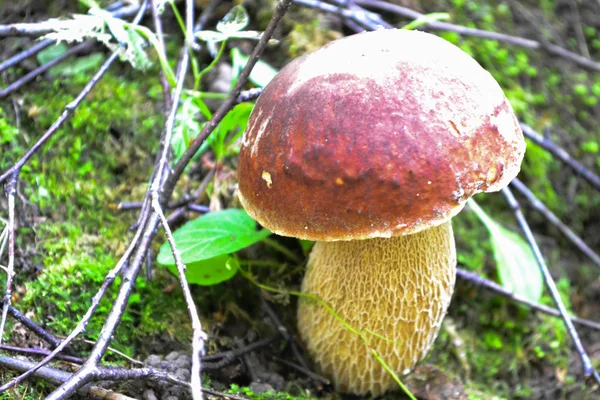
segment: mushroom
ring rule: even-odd
[[[368,346],[358,334],[352,333],[319,303],[305,298],[299,300],[298,328],[305,345],[323,373],[330,377],[340,392],[379,395],[395,386],[394,380],[372,354],[374,350],[396,374],[406,374],[426,355],[438,332],[451,298],[455,279],[456,254],[450,219],[463,208],[468,198],[476,193],[497,191],[508,184],[519,171],[525,148],[523,136],[513,111],[497,82],[471,57],[449,42],[428,33],[402,30],[381,30],[352,36],[331,42],[316,52],[302,56],[284,67],[261,94],[251,115],[239,155],[239,196],[242,204],[251,217],[277,234],[317,241],[309,257],[302,290],[318,297],[355,329],[364,333]]]

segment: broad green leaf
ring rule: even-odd
[[[256,222],[242,209],[227,209],[227,210],[212,212],[185,224],[173,234],[178,249],[185,264],[192,263],[231,253],[249,246],[261,240],[272,233],[265,229],[257,230]],[[165,242],[161,247],[157,259],[158,263],[165,265],[174,265],[175,263],[169,244]]]
[[[249,19],[248,15],[245,9],[241,6],[236,6],[231,9],[223,18],[222,20],[217,23],[216,29],[220,32],[225,34],[229,34],[241,31],[243,29],[248,25]]]
[[[250,81],[259,87],[264,88],[274,77],[278,71],[267,63],[261,60],[259,60],[251,71],[249,78]],[[241,71],[247,63],[249,59],[249,57],[241,53],[239,49],[235,48],[231,50],[231,54],[233,71],[233,80],[232,85],[234,85]]]
[[[500,280],[503,286],[514,293],[535,302],[539,301],[541,297],[543,289],[543,278],[537,262],[532,250],[525,240],[519,235],[505,228],[496,222],[483,211],[474,200],[470,199],[468,202],[469,206],[476,214],[483,223],[489,232],[495,260],[497,265]]]
[[[49,47],[39,52],[36,56],[38,63],[41,65],[45,64],[57,58],[67,52],[68,48],[64,43],[60,43]]]
[[[407,30],[413,30],[418,28],[431,22],[443,20],[449,20],[451,16],[447,13],[441,12],[433,13],[424,15],[414,20],[408,24],[402,27],[402,29]]]
[[[226,254],[204,260],[188,263],[186,266],[186,278],[189,283],[205,286],[214,285],[230,279],[236,274],[238,270],[235,263],[228,262],[233,258]],[[167,267],[171,273],[177,276],[178,272],[175,265],[168,265]]]
[[[96,70],[101,65],[104,60],[103,54],[99,53],[94,53],[87,56],[78,57],[72,62],[59,64],[49,70],[49,74],[51,77],[66,76],[72,76],[84,73],[91,70]]]

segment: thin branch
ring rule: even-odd
[[[252,69],[267,45],[274,32],[276,27],[291,5],[292,0],[280,0],[268,25],[253,51],[246,65],[240,74],[237,83],[227,98],[221,105],[215,113],[210,121],[206,123],[199,135],[195,138],[188,148],[174,167],[163,187],[163,198],[161,203],[166,202],[163,200],[169,198],[176,184],[184,170],[194,155],[199,149],[204,141],[208,136],[216,127],[235,104],[238,97],[239,97]]]
[[[539,212],[553,225],[583,253],[588,257],[600,268],[600,256],[595,252],[574,232],[546,207],[543,202],[536,197],[531,190],[528,189],[526,185],[516,178],[511,183],[513,187],[523,195],[528,200],[529,204]]]
[[[318,384],[314,385],[321,390],[323,385],[330,385],[331,383],[329,380],[313,372],[309,369],[305,367],[298,365],[284,359],[276,357],[271,357],[277,362],[283,364],[296,370],[300,372],[308,377]]]
[[[18,321],[33,332],[40,338],[50,345],[53,349],[60,345],[60,340],[55,337],[37,324],[28,318],[12,306],[8,306],[8,313],[12,316]],[[72,354],[74,352],[70,349],[66,349],[66,353]]]
[[[45,349],[39,348],[25,348],[13,346],[4,345],[0,345],[0,350],[8,352],[13,352],[26,355],[39,356],[48,356],[50,353],[50,351]],[[55,358],[65,361],[77,364],[83,364],[84,359],[77,357],[59,354]]]
[[[4,25],[0,25],[0,37],[20,36],[33,37],[38,37],[53,32],[56,25],[56,20],[47,20],[43,21],[30,23],[19,23]],[[110,13],[117,18],[124,18],[136,14],[139,10],[139,5],[135,4],[131,4],[119,8]]]
[[[424,29],[447,31],[455,32],[461,35],[478,37],[480,38],[494,40],[531,49],[544,50],[549,54],[562,57],[577,64],[582,67],[595,71],[600,72],[600,64],[590,59],[556,45],[525,38],[519,37],[457,25],[450,23],[438,21],[431,21],[423,26]],[[408,8],[380,0],[354,0],[353,3],[367,7],[371,7],[400,15],[414,20],[424,16],[424,14]]]
[[[0,63],[0,72],[2,72],[9,68],[13,67],[22,61],[26,59],[35,55],[44,49],[54,44],[54,40],[44,40],[39,42],[30,48],[17,54],[6,60]]]
[[[236,104],[237,103],[247,102],[255,100],[259,97],[262,92],[263,88],[255,88],[243,91],[242,91],[236,100]]]
[[[99,380],[121,381],[146,379],[150,381],[163,380],[173,384],[189,388],[189,383],[183,381],[163,371],[150,368],[144,368],[128,370],[119,368],[99,368],[95,378]],[[95,398],[117,400],[136,400],[132,398],[97,386],[85,385],[76,392],[87,399],[91,397]],[[43,367],[33,375],[36,377],[45,380],[53,384],[57,385],[64,384],[73,374],[55,368],[47,367]],[[26,371],[34,367],[34,363],[27,361],[10,357],[0,356],[0,367],[6,368],[15,371]],[[249,399],[216,391],[212,389],[202,388],[202,392],[218,397],[230,400],[247,400]]]
[[[546,264],[542,254],[536,242],[532,232],[520,208],[519,204],[510,190],[507,186],[502,191],[518,222],[535,256],[536,260],[544,278],[546,285],[560,313],[582,362],[584,376],[588,378],[593,376],[599,384],[600,382],[600,376],[594,368],[586,351],[582,344],[580,339],[566,308],[563,303],[555,283]]]
[[[73,55],[86,51],[94,45],[94,40],[88,40],[71,48],[64,53],[39,67],[35,69],[6,87],[6,88],[0,91],[0,99],[7,97],[9,95],[55,66],[61,63]]]
[[[102,357],[122,316],[135,282],[135,278],[138,274],[145,255],[155,234],[159,221],[159,216],[151,210],[149,202],[145,202],[149,206],[142,209],[142,213],[149,216],[144,222],[140,221],[140,229],[144,229],[141,240],[131,243],[137,245],[135,254],[128,267],[123,274],[123,282],[118,292],[110,312],[101,331],[96,345],[93,349],[88,360],[78,372],[51,394],[47,399],[52,400],[64,399],[74,393],[76,389],[97,378],[99,369],[98,364]],[[152,187],[155,187],[154,182],[162,182],[162,171],[166,172],[166,160],[164,146],[169,145],[165,138],[169,129],[165,129],[161,139],[161,147],[153,171]],[[176,107],[178,99],[174,96],[172,109]],[[183,51],[183,57],[187,57],[187,51]],[[151,188],[148,193],[152,192]]]
[[[575,32],[577,43],[581,54],[587,58],[591,58],[588,47],[586,43],[586,39],[583,30],[583,24],[582,22],[578,4],[575,0],[570,0],[569,3],[572,9],[573,21],[572,27]]]
[[[392,25],[384,21],[378,14],[365,10],[361,8],[353,7],[349,9],[342,7],[342,2],[340,2],[340,6],[338,6],[326,3],[320,0],[294,0],[294,3],[336,15],[344,18],[344,22],[349,22],[352,29],[359,32],[365,29],[368,30],[376,30],[379,26],[388,29],[394,28]]]
[[[203,362],[227,359],[234,359],[242,355],[268,345],[272,343],[279,336],[273,336],[268,338],[262,339],[251,343],[245,346],[226,351],[203,356],[202,359]]]
[[[146,254],[146,250],[154,237],[156,228],[158,224],[158,217],[154,214],[150,214],[139,228],[143,231],[142,236],[138,241],[132,241],[130,245],[135,246],[136,250],[129,265],[122,274],[122,283],[96,343],[89,356],[85,364],[62,385],[48,396],[46,400],[60,400],[68,398],[71,395],[79,388],[94,379],[98,370],[98,363],[106,351],[112,339],[115,330],[120,321],[135,283],[135,279],[137,276]]]
[[[12,282],[14,277],[15,241],[15,197],[17,181],[16,175],[14,176],[5,184],[5,189],[8,199],[8,222],[7,226],[8,232],[8,261],[6,283],[5,293],[3,299],[3,303],[2,314],[0,322],[0,345],[2,342],[8,309],[11,305],[12,297]]]
[[[159,217],[174,256],[178,272],[179,280],[188,309],[189,316],[192,322],[193,334],[191,381],[192,394],[194,399],[202,399],[201,384],[201,364],[200,357],[204,352],[204,343],[207,338],[205,333],[202,330],[202,325],[197,312],[185,274],[186,268],[182,261],[181,256],[177,248],[168,223],[161,209],[159,202],[158,192],[154,192],[153,201],[152,203],[154,211]]]
[[[114,348],[109,346],[107,349],[108,351],[117,355],[123,358],[132,364],[141,365],[145,365],[142,361],[135,359],[120,351]],[[83,338],[76,338],[77,341],[93,345],[97,344],[96,343],[96,341]]]
[[[176,245],[170,229],[169,224],[163,213],[160,202],[160,187],[166,172],[171,139],[178,107],[174,106],[171,110],[166,126],[165,134],[162,139],[162,153],[158,162],[158,167],[150,191],[153,211],[159,218],[175,259],[178,272],[179,281],[187,307],[193,330],[192,351],[191,385],[192,395],[194,399],[202,400],[201,365],[200,357],[204,354],[204,343],[208,336],[203,332],[202,326],[185,274],[186,269]],[[183,51],[179,77],[173,98],[175,103],[179,102],[192,49],[193,33],[193,0],[186,0],[186,7],[186,44]]]
[[[55,357],[59,353],[65,349],[71,341],[75,337],[84,330],[96,309],[101,299],[120,271],[127,263],[135,247],[137,241],[133,241],[126,252],[113,269],[107,275],[101,287],[92,300],[92,304],[78,325],[64,341],[46,357],[33,368],[19,376],[6,383],[0,387],[0,393],[21,382]],[[118,50],[108,58],[98,71],[74,100],[66,106],[64,111],[61,115],[38,141],[30,148],[22,158],[7,171],[0,176],[0,183],[7,179],[16,180],[18,175],[22,167],[35,153],[59,128],[91,90],[118,56]],[[147,0],[146,0],[132,23],[135,24],[139,23],[147,6]],[[9,259],[9,264],[14,258],[14,252]],[[135,237],[138,238],[142,231],[141,228]]]
[[[555,144],[549,139],[541,135],[528,125],[521,123],[520,125],[526,137],[536,144],[549,152],[572,169],[577,174],[590,183],[596,190],[600,191],[600,176],[595,174],[575,159],[561,147]]]
[[[111,65],[119,56],[119,52],[117,50],[107,59],[97,72],[73,101],[66,105],[62,114],[30,149],[9,169],[0,176],[0,183],[4,182],[8,177],[18,175],[21,169],[29,160],[43,145],[47,140],[53,136],[67,119],[71,116],[74,111],[102,77]]]
[[[214,12],[219,4],[220,4],[222,0],[211,0],[207,6],[206,6],[201,15],[200,15],[193,28],[193,32],[197,32],[203,29],[208,22],[210,17]]]
[[[560,318],[561,314],[558,310],[539,303],[533,302],[508,290],[502,286],[494,282],[484,278],[474,273],[458,268],[457,271],[457,277],[478,286],[488,289],[513,301],[524,305],[537,311],[556,317]],[[580,318],[575,316],[571,316],[570,319],[575,323],[582,326],[597,330],[600,330],[600,323]]]
[[[263,294],[261,297],[261,304],[262,308],[278,331],[283,337],[289,345],[295,358],[302,367],[306,369],[309,369],[308,365],[297,346],[295,337],[291,335],[286,327],[282,323],[273,309]]]
[[[0,72],[16,65],[22,61],[37,54],[44,49],[56,43],[54,42],[56,41],[47,39],[39,42],[33,46],[19,53],[0,63]],[[106,10],[110,12],[115,18],[124,18],[135,14],[139,9],[139,5],[130,5],[122,6],[122,4],[117,7],[108,6]],[[41,70],[41,72],[39,67],[36,74],[31,73],[27,75],[34,77],[44,72],[46,70]],[[2,92],[4,92],[9,88],[5,88]],[[21,78],[20,81],[25,78]]]
[[[86,398],[95,398],[117,400],[136,400],[132,398],[97,386],[86,385],[78,390],[78,394]],[[55,385],[59,385],[67,380],[71,375],[70,373],[50,367],[44,367],[36,371],[36,372],[33,376],[37,378],[43,379]],[[0,366],[15,371],[22,372],[27,371],[35,366],[35,363],[10,357],[0,356]]]
[[[139,238],[144,230],[140,228],[134,237],[129,246],[116,265],[106,276],[102,285],[92,299],[91,305],[86,313],[72,332],[45,358],[33,367],[21,375],[4,384],[0,388],[1,393],[14,386],[21,383],[39,369],[52,360],[55,356],[63,351],[71,343],[73,339],[86,329],[87,325],[91,319],[106,291],[112,284],[120,272],[127,264],[132,254],[136,247]]]
[[[155,29],[155,34],[158,40],[158,47],[156,51],[164,54],[164,58],[167,59],[165,51],[165,47],[161,20],[160,16],[158,12],[158,5],[157,0],[151,0],[152,15]],[[163,70],[161,70],[160,80],[163,93],[163,98],[165,105],[165,109],[171,109],[171,87]]]

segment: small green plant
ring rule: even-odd
[[[200,31],[195,34],[197,38],[206,42],[210,51],[213,55],[217,54],[217,49],[216,44],[220,42],[224,42],[231,38],[253,39],[258,40],[262,36],[262,32],[256,31],[242,31],[249,23],[248,14],[242,6],[237,6],[232,8],[216,26],[216,31],[206,30]]]
[[[242,209],[228,209],[223,211],[213,212],[189,222],[176,231],[173,236],[183,261],[186,265],[186,277],[188,282],[203,285],[213,285],[232,278],[238,271],[237,264],[230,261],[230,254],[256,243],[269,236],[271,232],[265,229],[257,230],[256,222]],[[157,259],[158,263],[166,266],[173,274],[177,275],[177,270],[171,249],[167,241],[161,247]]]
[[[193,90],[184,92],[182,96],[182,106],[178,114],[171,144],[174,151],[173,163],[177,162],[191,143],[198,135],[206,123],[199,120],[200,116],[205,122],[212,118],[212,113],[202,99],[209,98],[220,98],[224,99],[227,95],[220,93],[212,93]],[[196,76],[197,87],[202,77],[212,69],[223,56],[226,41],[231,38],[244,38],[256,39],[260,38],[261,32],[251,31],[240,31],[248,25],[248,17],[246,12],[240,5],[232,9],[217,25],[217,31],[201,31],[196,34],[197,38],[205,41],[215,56],[212,62]],[[197,153],[196,158],[204,153],[210,148],[214,151],[217,162],[221,161],[224,157],[238,153],[235,144],[244,131],[253,107],[252,103],[241,103],[228,113],[203,144]],[[249,77],[250,82],[261,88],[267,85],[270,80],[276,75],[278,71],[263,61],[258,60]],[[235,85],[240,73],[247,63],[249,57],[242,54],[239,49],[233,48],[230,53],[233,72],[231,86]],[[217,42],[221,42],[221,46],[217,54],[216,47]]]
[[[543,289],[543,279],[534,255],[529,245],[517,234],[503,227],[486,214],[473,199],[468,199],[469,206],[476,214],[483,223],[489,232],[494,256],[498,270],[499,278],[504,287],[516,294],[535,302],[539,301],[541,297]]]

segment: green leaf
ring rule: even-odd
[[[311,253],[310,252],[314,246],[315,242],[314,241],[306,240],[299,239],[299,242],[302,249],[304,255],[307,256]]]
[[[516,294],[526,298],[531,301],[538,302],[541,297],[543,289],[543,278],[534,254],[527,242],[519,235],[505,228],[496,222],[483,211],[473,199],[468,200],[469,206],[476,214],[483,223],[489,232],[500,281],[505,288]]]
[[[201,115],[208,121],[213,117],[210,111],[199,95],[183,93],[182,96],[182,105],[179,112],[177,113],[173,135],[171,142],[171,147],[174,153],[172,163],[174,164],[178,161],[194,139],[198,136],[206,123],[199,120]],[[197,152],[195,157],[201,154],[201,152]]]
[[[186,266],[186,278],[189,283],[205,286],[214,285],[230,279],[235,276],[238,271],[235,263],[229,261],[233,258],[225,254],[205,260],[189,263]],[[178,272],[175,265],[168,265],[167,267],[170,272],[176,276],[177,276]]]
[[[226,34],[219,32],[207,30],[203,31],[199,31],[195,33],[195,36],[200,40],[207,42],[218,42],[226,40],[229,36]]]
[[[213,149],[216,159],[219,160],[232,153],[235,154],[239,149],[229,150],[232,146],[245,130],[248,122],[249,117],[254,105],[250,103],[240,103],[233,108],[223,119],[216,128],[202,145],[199,151],[201,155],[207,150],[209,146]]]
[[[249,19],[248,15],[245,9],[241,6],[236,6],[229,11],[223,18],[222,20],[218,22],[216,28],[218,31],[228,35],[242,30],[248,25]]]
[[[242,32],[231,33],[228,37],[230,38],[247,39],[258,40],[263,36],[264,32],[258,31],[240,31]]]
[[[109,30],[118,43],[125,46],[128,42],[129,36],[125,27],[124,21],[116,18],[108,17],[105,20],[106,26],[107,24]]]
[[[413,30],[418,28],[429,23],[442,20],[449,20],[451,16],[447,13],[441,12],[433,13],[424,15],[414,20],[408,24],[402,27],[402,29],[407,30]]]
[[[152,64],[145,50],[147,43],[137,30],[131,29],[127,29],[128,37],[127,47],[124,53],[121,57],[121,59],[128,61],[134,68],[142,70],[149,68]]]
[[[251,71],[249,78],[250,81],[259,87],[264,88],[274,77],[278,71],[267,63],[261,60],[259,60]],[[235,48],[231,50],[231,54],[233,71],[233,79],[232,84],[234,86],[240,73],[247,63],[249,59],[249,57],[241,53],[239,49]]]
[[[496,333],[492,331],[487,331],[489,332],[485,332],[484,337],[485,344],[490,348],[499,350],[503,348],[503,342],[501,337]]]
[[[66,52],[67,52],[68,48],[64,43],[60,43],[49,47],[39,52],[36,56],[38,63],[41,65],[45,64],[57,58]]]
[[[78,57],[72,62],[59,64],[49,70],[49,75],[54,78],[60,76],[73,76],[81,74],[91,70],[96,70],[101,65],[104,60],[103,54],[99,53],[94,53],[87,56]]]
[[[261,240],[272,233],[266,229],[256,230],[257,224],[243,209],[227,209],[227,210],[212,212],[185,224],[173,234],[178,249],[185,264],[193,263],[234,252],[249,246]],[[158,263],[165,265],[174,265],[175,263],[169,244],[165,242],[161,247],[157,259]]]

